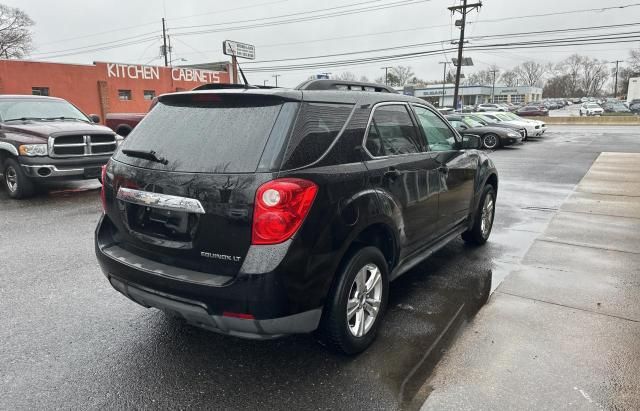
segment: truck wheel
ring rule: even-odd
[[[331,349],[345,354],[352,355],[362,352],[374,341],[387,302],[389,285],[387,264],[380,250],[374,247],[364,247],[351,255],[347,262],[340,271],[325,306],[319,330],[321,338]]]
[[[495,212],[495,205],[496,201],[495,190],[492,185],[487,184],[484,188],[474,220],[474,224],[472,228],[462,234],[462,237],[465,242],[478,245],[482,245],[488,240],[493,224]]]
[[[123,137],[126,137],[131,133],[132,129],[130,126],[126,125],[121,125],[117,127],[116,132],[119,135]]]
[[[8,158],[4,161],[3,176],[3,183],[10,197],[16,199],[24,198],[33,195],[34,189],[35,188],[33,183],[25,174],[22,168],[17,161],[12,158]]]

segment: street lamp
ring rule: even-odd
[[[174,61],[178,61],[178,62],[182,61],[184,62],[188,61],[187,59],[183,58],[175,58],[177,59],[173,59],[169,61],[169,65],[172,65]]]

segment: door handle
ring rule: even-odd
[[[397,169],[393,167],[391,167],[384,173],[384,177],[391,179],[394,179],[400,177],[402,173]]]

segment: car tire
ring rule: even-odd
[[[2,182],[10,197],[16,199],[26,198],[34,194],[35,188],[34,183],[27,177],[22,168],[16,160],[12,158],[7,158],[3,164],[3,175]]]
[[[482,142],[485,149],[493,150],[499,148],[500,146],[500,140],[499,138],[496,134],[490,133],[483,135]]]
[[[387,264],[385,258],[378,248],[372,247],[364,247],[350,254],[346,259],[336,278],[325,306],[319,329],[319,336],[329,348],[337,352],[349,355],[355,355],[369,347],[374,340],[386,307],[389,285]],[[350,317],[347,310],[351,310]]]
[[[483,190],[478,207],[475,212],[474,224],[472,228],[462,234],[463,240],[468,243],[478,245],[482,245],[486,243],[490,235],[495,215],[495,210],[496,198],[494,186],[487,184]]]

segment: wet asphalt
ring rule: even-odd
[[[516,266],[601,151],[639,152],[637,130],[632,127],[553,126],[543,138],[491,153],[501,175],[494,231],[489,243],[476,249],[456,240],[392,284],[388,311],[376,342],[368,351],[355,358],[332,354],[311,335],[295,336],[273,341],[246,341],[193,328],[156,310],[141,308],[114,291],[99,270],[93,251],[93,232],[100,213],[99,183],[91,182],[57,185],[29,200],[13,201],[0,189],[0,409],[103,408],[340,409],[417,409],[430,394],[425,381],[446,350],[483,305],[491,293]]]

